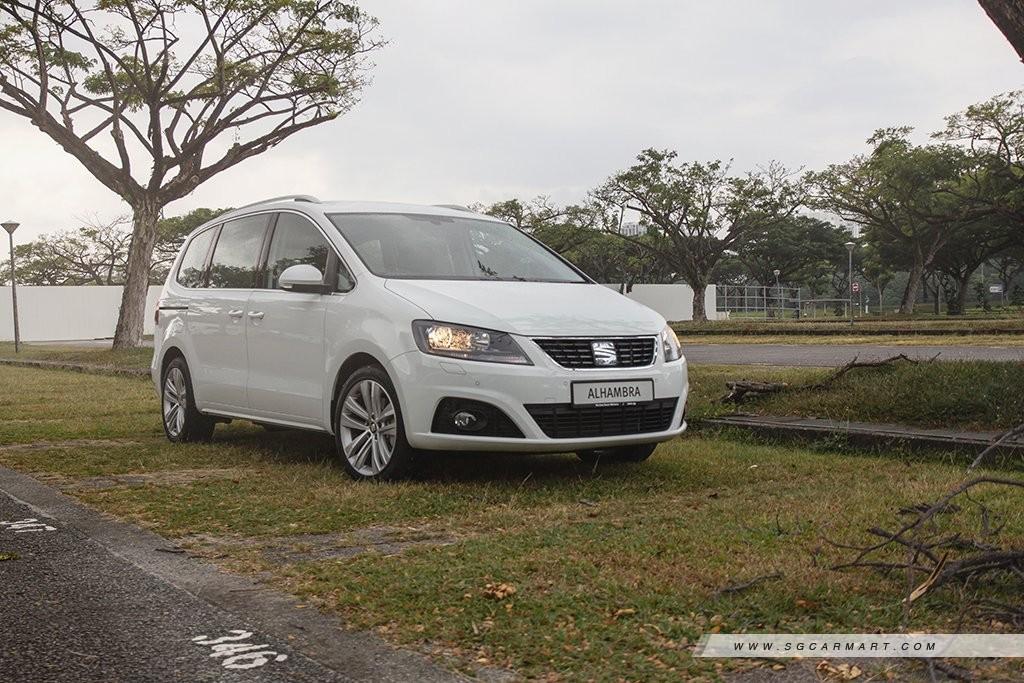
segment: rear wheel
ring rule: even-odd
[[[341,389],[335,411],[335,437],[339,458],[349,474],[355,479],[392,480],[401,478],[409,472],[413,464],[414,452],[406,440],[401,410],[393,384],[385,371],[378,366],[364,366],[351,375]]]
[[[184,359],[179,357],[169,363],[163,374],[161,392],[162,421],[166,436],[172,442],[206,441],[212,437],[215,425],[215,420],[201,413],[195,408],[194,393],[188,366]]]
[[[577,452],[577,456],[583,461],[589,464],[601,462],[631,462],[638,463],[644,461],[650,457],[659,445],[655,443],[624,446],[601,449],[595,449]]]

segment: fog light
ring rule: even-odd
[[[453,415],[453,422],[455,426],[461,429],[472,429],[476,424],[478,420],[474,414],[467,411],[459,411]]]

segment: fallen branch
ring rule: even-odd
[[[726,403],[730,402],[739,403],[749,394],[760,395],[780,392],[788,387],[788,383],[771,383],[752,381],[740,380],[738,381],[727,381],[726,385],[730,392],[721,398],[719,402]]]
[[[921,361],[911,358],[901,353],[884,359],[873,361],[858,361],[858,357],[856,356],[846,364],[838,369],[830,376],[818,383],[806,386],[807,389],[822,389],[827,387],[854,369],[863,368],[873,368],[891,365],[897,362],[902,361],[912,364],[919,364]],[[939,354],[937,354],[925,362],[929,363],[933,362],[937,359]]]
[[[968,473],[979,466],[987,457],[1004,443],[1008,441],[1024,435],[1024,422],[1008,430],[1001,435],[984,450],[977,457],[968,468]]]
[[[712,597],[718,597],[727,594],[738,593],[746,590],[764,582],[772,580],[777,580],[783,578],[782,572],[774,572],[774,573],[762,575],[741,583],[733,584],[724,587],[712,593]]]

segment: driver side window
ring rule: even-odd
[[[274,289],[278,288],[278,280],[282,272],[291,265],[302,264],[314,265],[322,274],[326,272],[331,248],[319,230],[308,220],[298,215],[290,213],[281,213],[278,217],[261,282],[263,288]]]

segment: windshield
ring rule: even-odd
[[[581,283],[587,280],[553,253],[509,224],[469,218],[413,214],[353,214],[330,214],[331,219],[372,273],[387,278],[492,280]]]

